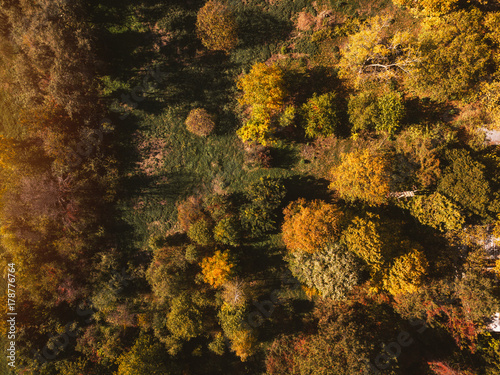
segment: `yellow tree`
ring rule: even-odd
[[[380,205],[386,202],[387,195],[390,191],[390,165],[388,159],[378,152],[366,149],[341,154],[341,162],[331,170],[331,183],[329,187],[337,191],[342,198],[351,201],[361,200],[372,206]]]
[[[413,249],[408,253],[395,259],[392,266],[389,271],[384,280],[384,288],[394,296],[397,296],[417,292],[422,283],[428,267],[427,261],[423,252],[415,249]]]
[[[250,72],[239,79],[237,83],[238,89],[242,90],[242,95],[239,99],[239,104],[250,109],[250,118],[246,123],[238,132],[239,137],[244,141],[256,141],[264,145],[271,142],[273,133],[272,122],[275,118],[284,108],[285,100],[288,95],[283,69],[276,64],[270,65],[263,63],[257,63],[252,68]]]
[[[457,6],[458,0],[392,0],[396,5],[403,6],[409,8],[414,12],[429,16],[434,15],[438,15],[450,12]]]
[[[197,33],[204,46],[211,50],[217,50],[228,51],[234,48],[237,43],[237,31],[234,16],[227,6],[218,1],[210,0],[199,10],[196,23]]]
[[[380,271],[384,262],[383,253],[383,243],[380,235],[380,231],[376,222],[370,218],[366,219],[365,218],[355,217],[348,229],[343,233],[343,238],[349,250],[357,255],[367,263],[371,267],[372,272],[376,272]]]
[[[367,21],[358,32],[350,36],[342,52],[342,57],[340,63],[340,75],[349,78],[358,84],[368,77],[379,78],[389,78],[404,72],[408,73],[419,60],[417,50],[414,45],[413,38],[409,32],[393,31],[390,29],[391,19],[377,16]]]
[[[309,253],[313,253],[321,250],[329,244],[335,242],[339,239],[341,223],[343,216],[342,212],[335,206],[320,200],[316,200],[308,202],[303,199],[291,203],[284,211],[285,218],[282,228],[283,239],[288,250],[293,251],[303,251]]]
[[[211,257],[207,257],[202,260],[201,264],[202,272],[205,282],[211,285],[215,288],[217,288],[222,285],[231,278],[234,273],[234,269],[235,265],[232,259],[231,254],[227,250],[223,252],[219,250]]]

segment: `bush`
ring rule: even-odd
[[[335,134],[340,123],[336,101],[336,95],[333,93],[328,93],[319,96],[316,94],[305,103],[303,107],[305,120],[305,133],[307,137],[312,138],[320,136],[325,137]]]
[[[187,117],[185,122],[187,130],[196,135],[205,137],[212,133],[215,127],[215,123],[212,115],[210,115],[205,109],[199,108],[191,110]]]
[[[222,3],[218,1],[210,0],[198,12],[196,25],[198,37],[200,38],[204,46],[211,50],[217,50],[228,51],[234,48],[237,43],[237,36],[236,23],[233,15],[229,9]]]
[[[209,245],[212,241],[212,226],[209,220],[205,218],[201,218],[201,219],[192,224],[187,233],[188,237],[194,242],[199,245],[204,246]]]

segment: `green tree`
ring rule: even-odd
[[[223,244],[233,246],[237,246],[239,242],[241,234],[241,229],[239,220],[234,216],[228,216],[230,217],[222,218],[216,225],[213,231],[214,235],[214,239],[218,242]]]
[[[305,133],[307,137],[314,138],[319,136],[323,137],[327,137],[336,133],[340,125],[340,121],[337,100],[335,93],[327,93],[319,96],[315,93],[303,106],[305,122]]]
[[[480,215],[484,215],[489,201],[490,193],[490,187],[485,175],[485,167],[480,163],[472,159],[468,152],[462,149],[451,149],[447,154],[447,159],[450,163],[445,169],[443,175],[438,184],[438,191],[442,194],[471,212]]]
[[[193,293],[183,293],[171,300],[170,309],[167,315],[166,326],[174,336],[183,340],[188,340],[198,336],[203,332],[204,324],[204,317],[202,309],[205,302],[198,292]]]
[[[189,228],[187,234],[190,239],[197,244],[202,246],[206,246],[213,242],[212,229],[212,225],[211,221],[207,218],[202,217],[202,218],[193,223]]]
[[[277,211],[280,206],[286,194],[286,190],[281,180],[268,177],[261,177],[258,181],[250,185],[246,191],[246,197],[251,203],[242,206],[240,212],[240,216],[243,227],[252,235],[258,236],[276,229],[277,219]]]
[[[350,97],[348,105],[348,112],[350,121],[353,125],[353,131],[368,130],[375,130],[380,133],[385,133],[392,135],[398,130],[405,115],[405,110],[404,101],[402,95],[396,91],[388,90],[379,94],[374,89],[366,89]]]
[[[236,46],[238,40],[237,37],[237,30],[234,16],[227,6],[222,3],[222,2],[214,0],[209,0],[198,12],[196,25],[197,33],[204,46],[211,50],[220,50],[228,52]]]
[[[118,369],[115,375],[140,375],[144,374],[161,375],[180,374],[181,372],[173,362],[168,357],[162,344],[156,341],[151,337],[145,333],[141,333],[130,350],[122,355],[118,360]]]

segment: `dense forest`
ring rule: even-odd
[[[0,365],[4,374],[47,375],[198,375],[221,374],[276,375],[500,375],[500,328],[494,326],[500,303],[500,7],[494,0],[0,0],[0,254],[2,305]],[[15,359],[5,357],[12,344],[9,305],[15,296]]]

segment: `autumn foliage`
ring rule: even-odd
[[[233,274],[235,265],[229,252],[230,251],[222,251],[218,250],[212,257],[208,257],[203,259],[201,263],[202,272],[205,282],[211,285],[215,288],[222,286],[226,281],[228,281]]]
[[[330,243],[336,242],[339,239],[341,224],[343,216],[342,212],[334,205],[318,200],[308,202],[302,198],[289,204],[284,211],[285,219],[282,227],[283,239],[288,250],[293,251],[302,251],[312,253],[322,249]]]
[[[232,49],[236,46],[238,40],[235,20],[233,15],[229,8],[220,1],[210,0],[198,11],[196,26],[198,35],[204,46],[211,50],[217,50],[228,51]]]
[[[385,203],[387,195],[390,191],[390,166],[388,160],[378,152],[367,149],[363,149],[349,153],[345,153],[341,155],[341,162],[331,170],[331,180],[330,189],[336,190],[342,198],[351,201],[361,200],[365,202],[369,205],[375,206]]]

